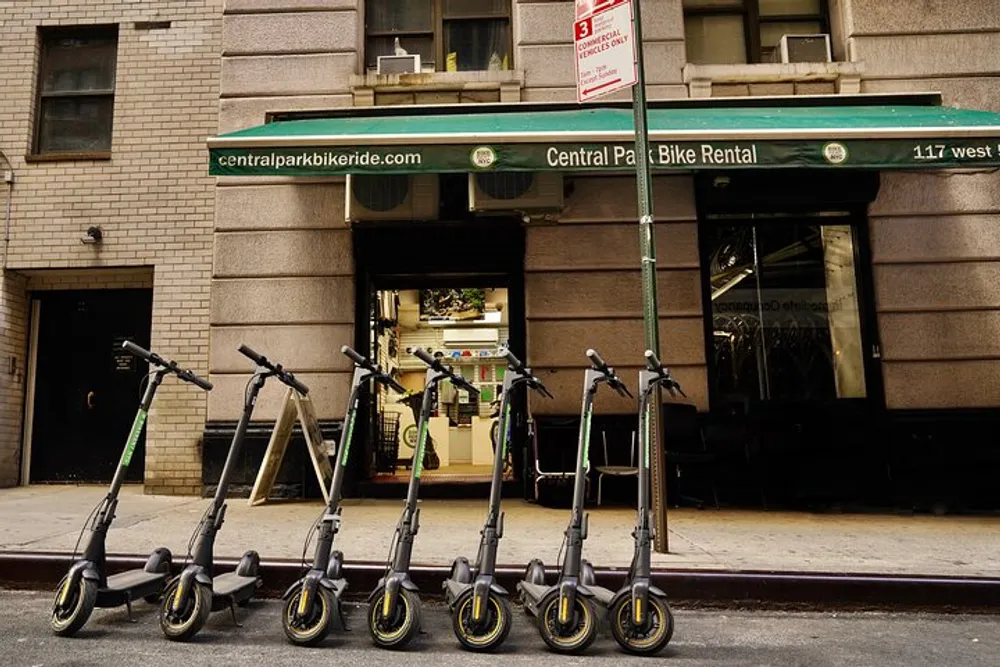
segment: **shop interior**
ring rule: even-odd
[[[402,396],[384,387],[373,402],[375,445],[369,471],[370,482],[395,483],[407,480],[417,439],[417,416],[420,409],[426,366],[406,350],[421,347],[450,365],[480,391],[478,396],[443,382],[436,393],[425,454],[422,483],[487,483],[493,473],[494,441],[497,437],[500,394],[505,366],[496,349],[509,341],[507,288],[479,288],[387,289],[376,291],[372,300],[371,347],[381,367],[389,369],[408,392]],[[513,469],[510,460],[504,467],[505,480],[513,479]]]

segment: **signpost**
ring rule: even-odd
[[[577,0],[574,28],[578,102],[584,102],[632,86],[635,142],[636,166],[645,346],[662,358],[659,347],[655,244],[650,161],[642,157],[649,155],[649,145],[642,38],[640,2],[629,0]],[[662,554],[668,552],[666,504],[665,455],[660,442],[658,425],[662,401],[660,389],[657,385],[653,398],[649,422],[653,456],[651,460],[652,502],[655,531],[654,549]]]

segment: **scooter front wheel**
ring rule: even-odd
[[[175,612],[172,608],[179,580],[175,580],[166,588],[160,608],[160,626],[166,638],[175,641],[186,641],[195,635],[204,626],[211,612],[212,602],[212,590],[210,586],[199,582],[194,582],[194,587],[181,609]]]
[[[70,636],[76,633],[86,622],[94,609],[98,591],[97,582],[81,577],[76,585],[66,592],[64,588],[71,585],[68,580],[68,574],[60,582],[56,592],[56,598],[50,619],[50,625],[54,633],[59,636]]]
[[[458,597],[452,615],[454,633],[464,648],[473,651],[490,651],[499,646],[506,638],[512,628],[512,614],[508,600],[492,591],[488,593],[484,617],[480,623],[475,622],[473,613],[475,601],[473,590],[469,588]]]
[[[560,598],[558,589],[553,589],[542,598],[538,606],[538,630],[544,642],[552,649],[558,652],[567,654],[578,653],[586,649],[596,638],[598,627],[598,621],[594,604],[591,600],[580,595],[575,596],[574,609],[569,624],[564,626],[558,622]]]
[[[667,600],[658,595],[648,595],[648,608],[645,622],[641,625],[635,624],[631,595],[622,595],[612,606],[609,611],[612,634],[617,643],[627,652],[638,655],[654,655],[663,649],[671,640],[674,628],[674,619]]]
[[[282,621],[284,631],[287,638],[291,643],[301,646],[314,646],[320,643],[328,634],[335,603],[333,594],[325,588],[319,587],[313,603],[311,612],[307,618],[297,621],[296,612],[302,598],[302,588],[289,597],[283,606]]]
[[[385,595],[385,588],[380,588],[372,598],[368,614],[368,626],[374,643],[381,648],[392,649],[402,649],[419,633],[421,611],[419,597],[413,592],[406,589],[400,589],[394,608],[387,617],[383,613],[383,606]]]

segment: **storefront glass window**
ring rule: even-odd
[[[778,219],[765,222],[711,225],[704,231],[709,235],[714,364],[713,379],[717,395],[741,396],[756,400],[820,401],[866,397],[866,388],[861,337],[854,232],[849,224],[819,224]]]

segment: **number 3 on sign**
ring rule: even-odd
[[[587,20],[580,21],[575,24],[576,30],[576,40],[582,40],[592,35],[592,19],[585,19]]]

